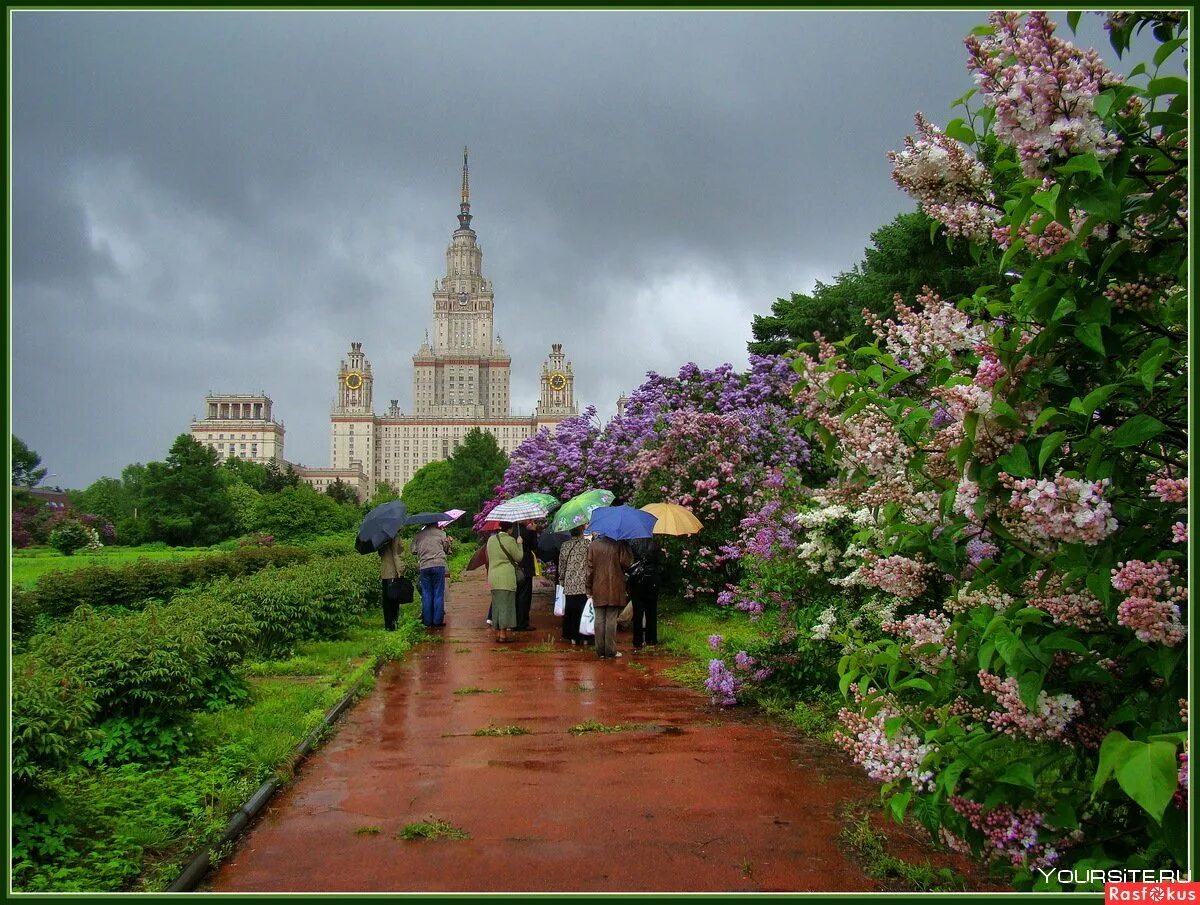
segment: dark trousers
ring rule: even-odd
[[[657,618],[658,588],[656,584],[645,586],[631,582],[629,588],[632,607],[633,647],[640,647],[644,644],[657,644]]]
[[[523,629],[531,627],[530,616],[532,600],[533,574],[526,574],[525,580],[517,584],[516,593],[516,607],[517,627]]]
[[[381,582],[381,595],[385,629],[389,631],[395,630],[400,610],[400,604],[398,600],[389,600],[388,591],[388,580],[384,579]]]
[[[587,594],[565,595],[565,611],[562,626],[562,639],[570,641],[592,643],[591,636],[581,635],[579,631],[580,621],[587,598]]]

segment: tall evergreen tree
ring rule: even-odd
[[[35,451],[31,449],[17,436],[12,435],[12,486],[30,488],[34,487],[43,480],[48,472],[48,468],[39,468],[42,459]]]
[[[777,299],[770,315],[755,316],[752,326],[754,339],[747,347],[755,354],[784,354],[801,343],[811,342],[815,331],[834,341],[850,335],[859,335],[864,327],[863,308],[883,318],[894,315],[894,296],[898,293],[909,304],[927,285],[946,299],[972,294],[980,287],[999,280],[994,259],[975,261],[966,242],[948,245],[944,233],[932,234],[933,222],[924,213],[904,213],[871,234],[872,246],[865,250],[863,260],[828,284],[818,282],[811,294],[793,293],[789,299]]]
[[[142,516],[147,522],[149,537],[176,546],[186,545],[205,546],[214,544],[232,535],[235,530],[233,510],[218,469],[217,453],[186,434],[181,434],[172,445],[165,462],[152,462],[147,465],[143,486],[144,499]]]

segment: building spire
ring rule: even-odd
[[[468,158],[468,148],[464,145],[464,151],[460,213],[458,217],[460,225],[460,229],[466,230],[470,230],[470,222],[472,218],[470,214]]]

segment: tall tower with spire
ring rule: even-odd
[[[446,273],[435,285],[433,296],[433,336],[414,354],[413,401],[415,414],[474,418],[506,416],[509,408],[509,388],[511,360],[494,334],[494,297],[491,282],[482,275],[482,252],[471,224],[468,150],[464,148],[458,229],[454,231],[446,253]]]

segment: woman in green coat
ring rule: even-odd
[[[521,563],[524,553],[517,535],[517,525],[513,522],[494,534],[487,542],[488,577],[492,602],[492,622],[497,643],[510,641],[508,632],[516,627],[516,590],[517,586],[516,567]]]

